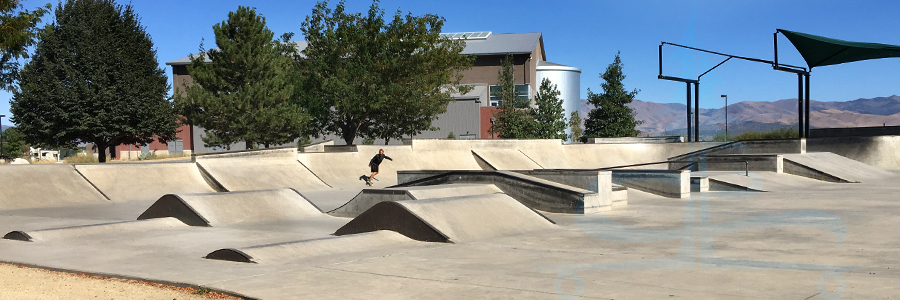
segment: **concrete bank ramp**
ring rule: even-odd
[[[361,252],[369,252],[377,249],[392,248],[420,243],[393,231],[379,230],[379,231],[309,240],[305,240],[263,245],[241,248],[227,248],[214,251],[204,257],[210,259],[250,263],[275,263],[305,259],[322,256]]]
[[[796,191],[799,189],[807,189],[822,185],[833,184],[799,176],[784,173],[766,172],[757,171],[759,172],[752,172],[747,176],[732,172],[703,172],[709,179],[710,191],[738,191],[742,190],[749,191],[767,192],[786,191]]]
[[[196,161],[201,170],[205,172],[226,191],[244,191],[268,189],[293,188],[299,191],[330,189],[330,187],[317,177],[297,160],[297,152],[295,146],[291,148],[255,150],[221,154],[212,154],[196,156]]]
[[[414,201],[380,202],[339,229],[334,234],[339,236],[383,230],[395,231],[415,240],[431,242],[462,242],[522,234],[534,231],[554,229],[556,225],[542,215],[504,194],[482,195],[432,199]]]
[[[34,208],[57,207],[112,203],[79,174],[72,165],[64,164],[41,164],[39,165],[9,165],[0,167],[0,210],[8,210]]]
[[[194,163],[107,163],[103,164],[83,164],[75,165],[75,169],[79,171],[89,182],[95,186],[112,201],[121,202],[141,200],[152,200],[168,194],[205,193],[217,192],[208,183]]]
[[[834,137],[812,138],[807,139],[807,152],[830,152],[874,166],[890,170],[900,170],[900,136],[853,136],[851,137]]]
[[[138,220],[171,217],[176,218],[191,226],[225,226],[235,224],[258,223],[301,220],[316,217],[323,217],[322,212],[294,189],[278,189],[274,190],[197,194],[171,194],[163,196],[138,217]]]
[[[715,142],[701,142],[697,143],[664,143],[642,144],[573,144],[561,146],[565,155],[569,162],[569,167],[581,169],[604,168],[637,164],[666,161],[671,157],[715,146],[722,144]],[[559,168],[536,158],[535,159],[547,168]],[[660,168],[658,165],[637,168]]]
[[[335,209],[327,213],[334,216],[354,218],[364,212],[379,202],[394,201],[419,200],[439,198],[502,193],[504,192],[492,184],[448,184],[446,185],[420,186],[399,188],[373,189],[367,189],[363,190],[351,200],[345,204]]]
[[[99,224],[67,227],[30,231],[13,231],[6,234],[3,238],[10,240],[29,241],[27,242],[40,241],[44,241],[58,239],[69,239],[97,235],[109,236],[148,231],[164,230],[170,228],[187,227],[187,225],[175,218],[160,218],[149,220],[120,222]]]
[[[803,154],[784,154],[784,172],[792,174],[826,181],[837,182],[864,182],[868,180],[880,180],[886,178],[897,177],[892,172],[829,152],[808,152]]]
[[[542,166],[536,163],[520,151],[516,149],[476,149],[471,151],[474,155],[492,169],[495,170],[530,170],[543,168]]]

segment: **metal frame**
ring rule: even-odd
[[[699,92],[700,80],[703,76],[712,71],[733,58],[749,61],[769,64],[776,70],[798,74],[798,94],[799,136],[803,138],[807,137],[809,133],[809,71],[804,67],[778,63],[777,48],[777,33],[776,31],[775,42],[775,60],[773,61],[734,55],[666,42],[663,41],[659,46],[659,72],[658,79],[680,82],[686,82],[687,124],[687,138],[688,142],[692,141],[699,142]],[[669,45],[702,52],[718,55],[726,57],[723,61],[706,71],[702,73],[695,79],[691,79],[668,76],[663,75],[663,45]],[[694,84],[694,94],[693,125],[692,127],[691,94],[691,84]],[[804,91],[806,97],[804,108]],[[806,79],[804,89],[804,76]]]

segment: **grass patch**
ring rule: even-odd
[[[64,164],[65,163],[98,163],[98,159],[93,156],[93,155],[82,154],[78,154],[76,155],[67,157],[63,159]]]

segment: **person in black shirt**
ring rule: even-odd
[[[370,169],[372,173],[367,180],[367,184],[371,185],[371,182],[378,173],[379,171],[379,166],[385,158],[392,161],[392,159],[384,154],[384,150],[380,149],[378,154],[377,154],[371,159],[369,163]]]

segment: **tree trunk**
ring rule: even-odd
[[[106,151],[108,147],[105,143],[95,143],[96,149],[97,147],[98,161],[100,163],[106,163],[107,160]]]
[[[250,141],[245,141],[245,150],[251,150],[252,148],[252,142]]]

